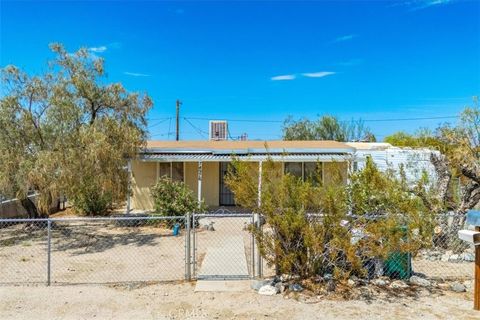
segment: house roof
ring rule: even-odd
[[[376,142],[347,142],[346,144],[351,147],[355,148],[357,150],[383,150],[388,149],[393,147],[390,143]]]
[[[352,159],[352,156],[348,154],[332,153],[287,154],[265,154],[252,154],[234,155],[235,159],[254,162],[269,160],[283,162],[315,162],[319,161],[322,162],[344,162]],[[227,162],[232,160],[232,155],[224,154],[209,154],[201,153],[193,154],[189,153],[181,154],[149,153],[147,154],[140,154],[139,159],[143,161],[166,162],[194,162],[198,161],[203,162]]]
[[[148,141],[146,148],[140,153],[202,153],[225,154],[263,154],[267,153],[271,154],[292,153],[316,154],[329,153],[353,153],[356,149],[344,143],[333,141],[284,141],[280,140],[270,141],[209,141]]]
[[[233,155],[240,160],[249,161],[259,161],[270,159],[277,161],[345,161],[346,157],[351,157],[355,151],[355,149],[343,143],[334,141],[148,141],[146,147],[139,154],[139,159],[145,161],[156,161],[160,162],[179,161],[230,161]]]

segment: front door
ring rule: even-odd
[[[234,195],[233,193],[228,187],[225,183],[225,178],[227,174],[230,163],[228,162],[220,162],[220,189],[219,202],[220,206],[234,206],[235,204]]]

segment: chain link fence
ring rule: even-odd
[[[428,230],[421,236],[414,236],[420,230],[407,230],[408,221],[396,225],[395,229],[401,229],[399,240],[397,238],[394,244],[388,242],[389,237],[382,237],[377,234],[371,235],[368,230],[382,217],[372,216],[365,219],[352,216],[347,220],[342,220],[338,224],[343,231],[336,231],[336,240],[325,240],[319,251],[307,253],[305,257],[298,259],[304,259],[304,265],[309,264],[315,269],[322,269],[321,273],[333,275],[335,269],[349,270],[352,259],[348,259],[346,251],[353,248],[355,256],[359,258],[365,276],[370,279],[383,276],[406,279],[413,275],[418,275],[425,278],[435,280],[468,280],[473,279],[474,273],[475,249],[473,244],[468,244],[458,238],[458,230],[463,229],[474,230],[474,226],[466,224],[464,215],[449,213],[436,216],[425,229]],[[262,266],[264,276],[271,277],[277,275],[276,266],[266,262],[274,260],[274,256],[264,260]],[[323,225],[325,216],[321,214],[307,214],[310,225]],[[261,231],[268,236],[274,233],[270,225],[264,224]],[[343,244],[341,248],[334,244],[343,241],[337,237],[343,233],[343,239],[352,245]],[[355,248],[354,244],[361,243],[364,239],[368,243],[367,247],[360,245]],[[380,251],[385,254],[382,259],[371,252]],[[378,246],[377,250],[370,250],[369,245]],[[303,235],[298,237],[297,241],[302,242]],[[329,232],[324,230],[320,232]]]
[[[458,230],[465,229],[470,230],[474,230],[474,226],[466,224],[465,215],[461,215],[452,213],[447,213],[436,216],[435,225],[432,237],[432,241],[419,250],[418,254],[413,258],[412,263],[413,271],[424,275],[428,278],[446,280],[452,280],[473,279],[474,272],[475,248],[473,244],[469,244],[463,241],[458,238]]]
[[[33,284],[37,283],[58,284],[143,282],[174,281],[188,279],[246,279],[275,276],[276,269],[260,257],[256,242],[249,228],[260,226],[265,233],[273,232],[258,214],[221,213],[217,214],[195,214],[182,217],[161,217],[157,216],[81,218],[23,219],[0,219],[0,284]],[[473,279],[474,247],[459,240],[457,236],[446,236],[458,219],[454,214],[437,216],[430,242],[424,244],[413,254],[392,250],[393,259],[380,259],[366,256],[364,267],[377,276],[391,274],[391,270],[407,270],[411,273],[423,274],[426,278],[452,280]],[[354,223],[343,226],[348,229],[348,241],[357,241],[365,235],[360,225]],[[322,215],[311,215],[311,223],[322,223]],[[463,225],[462,229],[473,229],[473,226]]]
[[[0,256],[2,271],[0,275],[0,283],[36,283],[59,284],[106,283],[165,281],[185,280],[187,270],[185,259],[186,242],[185,217],[109,217],[107,218],[64,218],[42,219],[8,219],[0,220]]]
[[[48,279],[48,222],[45,220],[22,220],[6,219],[0,221],[0,283],[5,284],[32,283],[46,283]]]

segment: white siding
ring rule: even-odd
[[[371,149],[367,150],[357,150],[355,154],[355,160],[357,163],[357,168],[358,170],[362,169],[365,165],[367,157],[370,156],[379,169],[383,172],[391,170],[398,174],[402,165],[403,165],[408,182],[416,182],[425,170],[431,179],[435,179],[436,176],[434,167],[430,160],[430,155],[433,153],[437,153],[439,152],[426,149],[406,149],[391,147],[380,150]]]

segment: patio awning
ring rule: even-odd
[[[296,154],[270,154],[236,155],[218,154],[204,153],[206,154],[194,153],[189,154],[185,153],[174,153],[170,154],[164,153],[143,153],[139,155],[139,160],[143,161],[162,162],[228,162],[235,158],[241,161],[246,161],[255,162],[264,161],[270,159],[276,162],[344,162],[352,159],[352,154],[326,153],[320,153],[316,154],[312,153]]]

